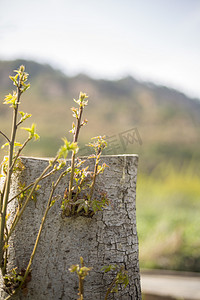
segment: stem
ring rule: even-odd
[[[3,188],[1,193],[0,204],[0,211],[2,211],[3,199],[5,191],[6,182],[6,178],[3,184]],[[3,163],[3,162],[2,161],[2,163]]]
[[[111,283],[108,289],[107,290],[105,297],[105,299],[103,300],[107,300],[109,295],[110,294],[113,287],[117,280],[116,277],[115,277]]]
[[[75,203],[77,199],[80,192],[80,191],[77,187],[77,189],[76,193],[74,197],[73,199]],[[82,178],[78,187],[81,189],[82,185],[84,182],[84,178]]]
[[[79,300],[83,300],[83,291],[84,293],[83,286],[83,280],[81,275],[78,275],[79,281],[79,291],[78,295],[81,297],[77,299]]]
[[[63,176],[64,177],[67,173],[66,169],[65,171],[61,173],[56,182],[52,187],[51,191],[46,208],[42,219],[40,227],[38,233],[33,250],[25,273],[23,279],[20,284],[18,288],[10,295],[4,300],[8,300],[12,298],[11,297],[17,294],[17,293],[22,287],[30,271],[31,266],[37,249],[42,231],[48,212],[51,207],[50,205],[52,200],[53,195],[56,188]]]
[[[72,193],[73,181],[74,177],[75,163],[75,154],[73,151],[71,161],[71,172],[69,184],[69,193],[68,200],[71,200],[72,198]]]
[[[4,265],[2,271],[3,274],[6,274],[7,272],[7,263],[8,255],[8,251],[7,247],[6,247],[5,252]],[[6,234],[8,234],[8,230],[7,226],[5,226]],[[6,242],[5,245],[5,246],[9,246],[8,245]]]
[[[52,164],[53,165],[48,165],[44,170],[40,176],[36,179],[32,188],[28,196],[27,197],[25,202],[17,216],[16,215],[15,221],[16,222],[12,223],[10,230],[6,239],[5,238],[5,242],[7,242],[15,228],[18,222],[26,207],[28,203],[31,198],[32,194],[34,193],[35,189],[40,181],[42,180],[44,175],[56,162],[58,158],[58,156],[57,155]]]
[[[18,193],[14,196],[8,201],[8,204],[12,202],[13,200],[19,196],[24,192],[30,188],[34,185],[34,182],[30,184]]]
[[[90,190],[89,200],[91,201],[93,196],[94,190],[94,188],[96,180],[98,169],[100,154],[98,154],[98,156],[96,158],[94,169],[93,179],[92,182]]]
[[[13,160],[11,167],[12,168],[13,168],[20,154],[27,144],[32,138],[28,137],[30,138],[27,138],[27,139],[24,143],[18,150],[17,154],[16,154],[14,159]]]
[[[11,297],[16,293],[14,292],[6,298],[3,300],[7,300],[11,299]]]
[[[77,124],[76,131],[74,137],[74,142],[77,142],[78,140],[78,136],[80,131],[81,125],[81,120],[83,111],[83,107],[81,104],[79,111],[79,115],[77,120]]]
[[[21,93],[20,89],[21,87],[21,83],[20,81],[17,87],[17,100],[16,105],[14,108],[13,117],[12,128],[11,137],[9,145],[9,154],[8,169],[6,178],[5,191],[3,196],[3,200],[1,213],[0,226],[0,262],[4,261],[3,260],[3,256],[4,252],[3,247],[4,249],[4,235],[5,221],[7,209],[8,201],[10,190],[10,185],[12,172],[13,168],[12,163],[13,159],[14,145],[16,134],[17,128],[16,123],[17,125],[17,116]],[[2,264],[1,267],[2,269]]]
[[[42,232],[47,215],[50,208],[51,203],[54,192],[56,188],[63,176],[65,176],[66,171],[65,171],[61,173],[57,180],[55,184],[53,184],[51,191],[46,208],[45,212],[44,213],[40,227],[38,233],[33,250],[27,267],[26,270],[25,274],[21,283],[20,284],[19,289],[21,288],[25,281],[30,271],[31,266],[37,249],[39,242],[40,237]]]
[[[72,153],[71,164],[71,174],[69,184],[69,193],[68,200],[70,201],[72,198],[72,191],[74,175],[75,165],[75,159],[76,153],[74,152]],[[81,126],[81,119],[83,111],[83,106],[81,105],[79,110],[79,114],[77,120],[76,130],[74,136],[73,142],[76,143],[78,140],[78,138]]]
[[[1,133],[8,142],[9,143],[10,143],[10,139],[1,131],[0,130],[0,135]]]
[[[2,192],[0,192],[0,211],[2,211],[3,198],[5,187],[5,183],[4,183]]]
[[[33,186],[35,182],[34,182],[30,184],[14,196],[8,201],[8,204],[13,201],[13,200],[19,196],[20,196],[20,194],[24,192]],[[55,173],[56,171],[56,169],[55,169],[51,171],[42,177],[41,180],[42,180]]]
[[[84,289],[83,280],[84,280],[80,274],[78,274],[79,284],[79,291],[78,295],[81,297],[77,299],[79,300],[83,300]],[[80,263],[82,269],[84,267],[84,263],[83,258],[80,258]]]

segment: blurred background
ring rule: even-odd
[[[89,104],[85,111],[85,116],[88,120],[87,127],[83,128],[80,138],[80,154],[87,154],[86,143],[95,135],[107,135],[108,147],[104,154],[137,153],[139,157],[137,192],[137,224],[140,247],[140,267],[200,272],[200,216],[200,83],[200,41],[199,37],[200,21],[200,2],[196,0],[139,0],[104,0],[100,1],[44,0],[27,1],[23,0],[0,0],[0,95],[2,104],[5,95],[12,91],[13,87],[8,75],[13,75],[13,70],[24,64],[32,87],[22,97],[21,110],[32,114],[32,118],[26,122],[26,128],[34,121],[37,125],[37,130],[41,140],[30,144],[25,151],[25,155],[45,157],[54,156],[62,142],[61,138],[65,136],[69,139],[72,120],[70,108],[74,105],[72,98],[78,98],[80,90],[89,94]],[[9,135],[11,123],[11,109],[0,103],[0,130]],[[17,137],[21,142],[25,137],[22,130]],[[6,142],[0,135],[0,146]],[[5,153],[2,149],[0,153],[1,159]]]

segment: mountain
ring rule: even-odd
[[[86,92],[89,96],[89,104],[85,111],[85,116],[89,121],[87,126],[82,131],[80,141],[82,152],[87,151],[84,145],[93,136],[105,134],[108,138],[108,146],[107,153],[139,153],[142,170],[151,171],[157,163],[163,160],[170,161],[180,165],[184,162],[198,161],[200,157],[200,137],[199,133],[200,123],[200,101],[196,99],[191,99],[179,91],[163,86],[159,86],[149,82],[138,81],[130,76],[114,81],[92,79],[83,73],[71,78],[59,70],[54,69],[49,65],[40,64],[33,61],[16,60],[14,61],[0,61],[0,95],[1,99],[13,89],[12,83],[9,77],[21,64],[25,65],[26,71],[30,74],[29,79],[31,87],[22,98],[22,110],[32,114],[32,120],[27,121],[27,125],[32,122],[36,123],[41,139],[39,143],[34,143],[28,147],[26,155],[53,156],[61,143],[60,138],[64,136],[70,137],[68,131],[71,127],[72,119],[70,109],[74,104],[72,99],[78,97],[80,91]],[[11,111],[3,103],[0,107],[0,129],[9,135]],[[4,143],[3,137],[0,135],[0,144]],[[19,140],[23,137],[21,133]]]

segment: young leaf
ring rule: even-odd
[[[78,264],[76,265],[72,265],[69,269],[69,270],[71,273],[79,271],[79,265]]]
[[[64,145],[60,147],[59,151],[58,152],[58,158],[62,158],[62,156],[65,160],[67,156],[69,151],[75,152],[75,154],[78,150],[78,148],[77,143],[70,142],[65,138],[61,139],[64,141]]]
[[[19,122],[20,123],[24,122],[26,119],[31,117],[33,115],[22,112],[24,111],[19,111],[19,112],[21,116],[21,118]]]
[[[15,148],[16,146],[21,147],[23,145],[21,143],[15,142],[14,143]]]
[[[12,96],[9,92],[8,96],[7,94],[4,100],[3,104],[11,104],[10,107],[16,108],[17,102],[17,95],[16,91],[14,91]]]
[[[3,149],[7,146],[9,146],[9,143],[8,142],[4,144],[1,146],[1,149]]]
[[[117,266],[118,265],[105,265],[107,266],[103,266],[101,269],[101,271],[104,271],[106,273],[112,270],[112,271],[115,270],[116,270]]]
[[[80,204],[79,205],[77,209],[77,213],[79,213],[82,209],[86,209],[84,208],[85,204],[84,202]]]
[[[22,127],[21,129],[25,130],[29,132],[29,137],[30,139],[35,138],[35,140],[39,139],[39,135],[35,132],[36,125],[33,123],[31,127],[32,128],[26,128]]]
[[[10,76],[8,77],[12,80],[14,85],[17,86],[18,86],[18,78],[19,74],[15,75],[17,76]]]

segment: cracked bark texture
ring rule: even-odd
[[[61,218],[61,199],[50,209],[32,266],[32,279],[28,286],[28,292],[27,296],[20,295],[12,299],[23,300],[74,300],[78,298],[77,294],[78,284],[77,275],[68,271],[69,267],[73,264],[79,264],[80,255],[84,258],[85,265],[93,268],[84,281],[84,300],[104,300],[107,288],[113,279],[113,274],[108,273],[104,274],[100,269],[105,265],[113,264],[124,265],[128,271],[129,283],[125,290],[120,290],[118,294],[114,293],[110,295],[108,299],[131,300],[141,299],[140,278],[138,256],[138,242],[136,226],[136,213],[135,200],[138,157],[134,155],[118,155],[114,156],[102,156],[101,161],[110,166],[97,179],[95,192],[106,191],[112,204],[91,218],[75,217]],[[30,202],[9,243],[9,258],[8,269],[18,266],[19,270],[27,266],[33,248],[40,223],[51,188],[51,182],[57,178],[58,174],[41,181],[41,187],[37,195],[37,201]],[[30,183],[39,176],[41,172],[48,164],[48,159],[29,158],[23,157],[22,161],[26,170],[12,178],[12,188],[10,198],[16,193],[18,181]],[[58,187],[55,194],[63,196],[68,181],[66,176]],[[9,209],[11,220],[18,201],[13,201],[10,205]],[[3,291],[2,278],[1,281],[0,298],[4,299],[6,295]],[[91,170],[94,162],[89,160]]]

